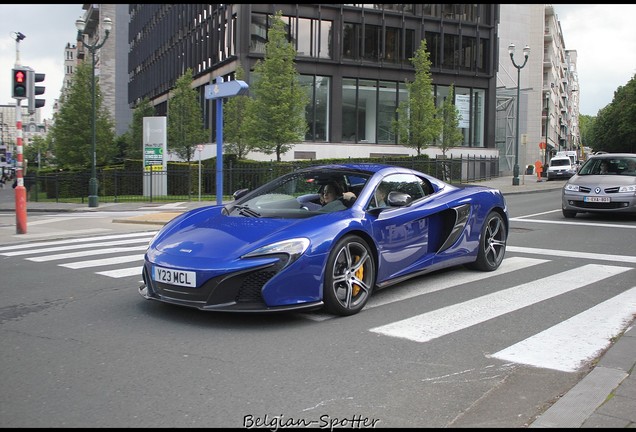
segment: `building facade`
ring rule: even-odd
[[[579,87],[576,66],[576,50],[566,50],[565,41],[557,15],[552,4],[500,4],[499,40],[501,45],[499,51],[499,70],[497,76],[497,146],[500,151],[500,170],[504,173],[512,172],[515,156],[516,85],[520,85],[519,115],[519,164],[522,169],[528,165],[533,165],[538,160],[546,164],[558,150],[577,150],[580,143],[580,132],[578,127],[579,105]],[[517,84],[517,69],[513,66],[507,47],[511,42],[516,48],[514,59],[518,65],[524,62],[522,48],[527,45],[530,49],[527,64],[520,71],[520,82]],[[541,143],[547,143],[545,151]]]
[[[116,135],[120,135],[128,131],[132,118],[132,109],[128,102],[128,72],[127,68],[128,38],[128,4],[82,4],[83,18],[86,24],[83,37],[78,36],[76,44],[67,44],[65,51],[65,79],[63,87],[63,91],[67,89],[74,72],[75,67],[79,61],[92,61],[90,51],[84,46],[84,42],[93,45],[104,39],[102,24],[104,18],[110,18],[112,22],[112,28],[105,43],[95,54],[95,72],[103,97],[103,105],[108,111],[114,122]],[[55,109],[60,109],[57,103]]]
[[[0,175],[6,173],[12,172],[16,165],[17,153],[17,117],[16,104],[0,105]],[[34,113],[30,114],[25,102],[23,100],[20,107],[20,111],[22,134],[22,143],[23,147],[28,146],[34,137],[39,136],[44,138],[48,129],[47,120],[41,120],[41,116],[40,109],[36,109]]]
[[[304,140],[283,156],[283,160],[402,155],[414,155],[416,150],[399,145],[391,125],[400,101],[407,96],[405,82],[414,80],[415,72],[410,60],[424,39],[430,54],[433,85],[437,104],[441,105],[451,85],[455,86],[455,101],[460,111],[464,142],[447,154],[497,155],[499,151],[495,142],[496,82],[499,53],[498,44],[499,5],[495,4],[352,4],[342,5],[320,4],[129,4],[129,11],[128,102],[133,107],[144,98],[150,99],[159,115],[166,115],[170,89],[189,67],[193,70],[195,85],[201,96],[205,125],[211,130],[210,143],[215,140],[215,104],[204,98],[205,87],[221,76],[225,82],[232,79],[239,64],[247,74],[245,81],[249,84],[254,65],[263,58],[271,16],[281,11],[288,30],[288,36],[297,51],[296,66],[311,101],[305,113],[309,129]],[[247,156],[253,159],[270,160],[271,156],[252,152]],[[433,145],[424,151],[432,156],[442,153]]]

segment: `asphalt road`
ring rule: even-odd
[[[0,275],[4,292],[0,304],[0,371],[0,423],[6,427],[280,427],[284,426],[469,427],[524,427],[584,376],[595,359],[587,359],[573,370],[556,369],[572,362],[570,353],[548,343],[555,338],[542,336],[555,327],[567,336],[561,346],[582,346],[592,335],[573,332],[568,322],[629,291],[635,276],[632,240],[636,222],[625,218],[579,217],[566,221],[560,216],[558,191],[507,197],[512,223],[505,263],[496,273],[484,274],[459,268],[420,277],[376,293],[363,313],[340,319],[319,312],[257,315],[208,313],[147,301],[138,296],[140,254],[158,226],[112,223],[124,214],[30,214],[29,227],[48,227],[30,235],[0,246]],[[519,344],[536,337],[546,344],[536,366],[505,357],[515,346],[517,359],[528,359]],[[427,341],[409,340],[408,325],[422,326],[431,337]],[[0,214],[0,234],[15,240],[9,229],[11,215]]]

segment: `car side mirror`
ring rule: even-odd
[[[390,191],[387,197],[387,203],[391,206],[399,207],[408,205],[412,202],[412,198],[409,194],[395,191]]]
[[[236,200],[245,195],[249,192],[249,189],[245,188],[246,189],[241,189],[234,192],[233,195],[233,199]]]

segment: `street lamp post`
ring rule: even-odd
[[[508,48],[509,54],[514,67],[517,68],[518,74],[517,86],[516,129],[515,152],[515,162],[513,170],[513,177],[512,186],[519,186],[519,166],[518,162],[519,158],[519,122],[520,100],[520,72],[527,62],[530,50],[529,46],[527,45],[523,48],[524,56],[524,60],[523,64],[519,65],[516,64],[514,58],[515,45],[511,43]]]
[[[96,95],[95,72],[96,62],[95,57],[96,51],[102,47],[108,38],[112,25],[112,20],[106,16],[103,20],[103,26],[105,33],[104,39],[99,44],[99,35],[96,36],[95,43],[91,45],[85,42],[83,37],[86,23],[82,18],[78,18],[75,23],[78,30],[77,41],[82,40],[82,45],[88,49],[92,56],[92,84],[91,88],[92,100],[92,158],[91,177],[89,181],[89,186],[88,207],[98,207],[98,185],[96,173]]]
[[[550,89],[546,94],[546,130],[545,134],[546,138],[545,140],[544,159],[544,172],[545,172],[548,162],[548,137],[550,122],[550,116],[549,118],[550,109],[549,104],[550,106]]]

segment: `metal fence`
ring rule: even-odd
[[[170,166],[164,171],[149,171],[125,169],[97,169],[98,193],[100,202],[137,202],[215,200],[216,196],[216,168],[200,168],[198,164]],[[450,183],[465,183],[491,179],[499,176],[499,157],[463,156],[443,159],[413,158],[387,159],[373,160],[381,163],[406,167],[426,173]],[[28,201],[88,202],[90,171],[80,172],[31,173],[25,177],[25,185],[28,190]],[[245,188],[252,189],[279,176],[308,165],[307,163],[271,163],[254,165],[228,162],[223,169],[223,194],[227,199],[234,191]],[[159,183],[165,178],[166,189],[160,191],[147,186]],[[313,161],[312,165],[319,165],[322,161]]]

